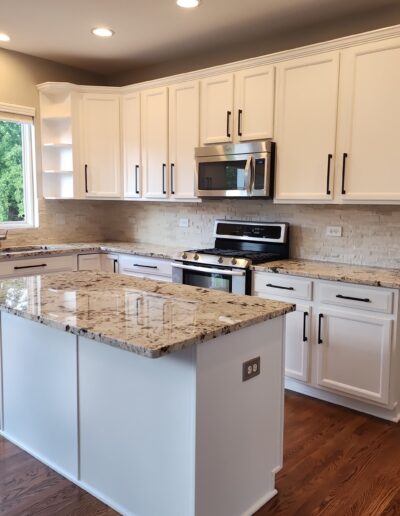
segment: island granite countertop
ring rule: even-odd
[[[64,331],[111,345],[151,358],[155,358],[216,337],[289,313],[295,309],[295,305],[248,296],[241,296],[191,286],[167,283],[100,272],[88,272],[84,271],[16,278],[0,281],[0,310]]]
[[[392,269],[345,264],[341,263],[296,259],[287,259],[285,260],[273,261],[253,266],[253,270],[271,273],[282,274],[318,279],[351,283],[363,285],[400,289],[400,269]]]

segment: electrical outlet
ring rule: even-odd
[[[186,228],[190,227],[189,226],[189,219],[187,218],[180,218],[179,221],[179,227]]]
[[[242,380],[243,382],[248,380],[260,374],[260,357],[256,357],[243,363],[242,366]]]
[[[326,234],[327,236],[336,237],[342,237],[342,226],[328,226],[326,229]]]

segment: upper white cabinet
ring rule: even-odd
[[[227,74],[203,79],[201,89],[201,139],[203,145],[220,143],[245,141],[272,138],[273,134],[274,88],[274,67],[269,65],[246,69],[234,74]]]
[[[122,120],[123,162],[124,198],[137,198],[141,196],[141,143],[140,98],[140,92],[125,95],[122,100]]]
[[[277,162],[275,195],[277,200],[290,201],[297,200],[318,201],[326,201],[333,198],[333,183],[338,95],[339,63],[339,52],[334,52],[285,62],[277,66],[276,132],[275,137],[277,144]]]
[[[274,108],[274,67],[269,65],[246,69],[235,74],[235,126],[234,130],[237,141],[244,141],[266,139],[273,137]]]
[[[96,94],[88,93],[82,95],[82,114],[81,119],[82,153],[81,159],[84,175],[84,189],[86,197],[116,198],[121,196],[120,144],[119,96],[114,94]]]
[[[169,88],[169,169],[170,173],[169,184],[169,192],[171,197],[175,199],[189,199],[195,197],[195,166],[194,151],[195,147],[199,146],[199,84],[197,80],[193,82],[185,82]]]
[[[342,51],[341,70],[341,89],[339,119],[339,149],[341,162],[338,177],[338,189],[343,201],[400,201],[400,175],[399,171],[400,155],[399,137],[400,133],[400,37],[388,40],[359,46]]]
[[[168,174],[167,170],[168,160],[168,89],[164,87],[148,90],[144,90],[141,95],[141,139],[142,161],[142,177],[143,187],[142,196],[148,198],[166,198],[168,190]]]

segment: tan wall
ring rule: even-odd
[[[380,0],[376,2],[379,7],[361,14],[333,19],[322,24],[316,24],[283,30],[279,27],[274,28],[269,25],[264,36],[253,41],[234,44],[220,48],[213,48],[198,55],[193,55],[177,60],[166,61],[156,65],[133,69],[108,77],[108,84],[118,86],[130,84],[186,72],[223,64],[243,59],[265,55],[276,52],[363,32],[398,24],[400,23],[400,2],[396,2],[384,0]]]

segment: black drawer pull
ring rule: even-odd
[[[133,266],[135,267],[139,267],[153,269],[158,269],[158,266],[145,265],[141,264],[135,264],[134,262]]]
[[[268,287],[280,289],[292,291],[296,290],[293,288],[295,287],[288,287],[276,285],[269,283],[267,283],[266,286]]]
[[[230,128],[230,123],[231,111],[227,111],[227,120],[226,135],[229,139],[231,137]]]
[[[318,344],[323,344],[323,341],[321,337],[322,328],[322,324],[323,314],[319,314],[318,332]]]
[[[45,267],[48,265],[46,264],[37,264],[37,265],[19,266],[14,266],[14,270],[18,270],[27,269],[36,268]]]
[[[308,312],[304,312],[303,317],[303,342],[307,342],[308,340],[308,338],[306,334],[306,324],[307,316],[309,315]]]
[[[243,112],[240,108],[238,111],[238,136],[242,136],[242,116]]]
[[[162,193],[164,194],[168,193],[166,192],[165,181],[165,173],[166,165],[164,162],[162,165]]]
[[[368,303],[369,303],[372,301],[368,298],[361,298],[349,296],[339,294],[335,297],[342,299],[356,301]]]
[[[118,260],[116,259],[114,259],[113,262],[113,272],[116,273],[117,271]]]
[[[346,195],[345,184],[346,166],[346,162],[348,155],[349,154],[345,153],[343,154],[342,169],[342,186],[341,191],[342,195]]]
[[[86,163],[84,167],[85,183],[85,193],[88,193],[88,166]]]
[[[173,195],[175,194],[174,179],[174,167],[175,167],[174,163],[171,163],[170,167],[171,175],[171,180],[170,178],[171,184],[171,194]]]
[[[140,191],[138,187],[138,175],[139,165],[135,165],[135,190],[136,194],[140,194]]]
[[[331,161],[333,156],[332,154],[328,154],[327,174],[327,181],[326,190],[326,194],[329,195],[331,194],[330,185],[330,175]]]

